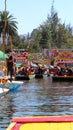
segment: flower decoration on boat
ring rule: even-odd
[[[54,57],[58,56],[59,53],[57,49],[55,49],[54,52]]]

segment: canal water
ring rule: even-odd
[[[14,91],[9,92],[4,98],[4,96],[0,98],[0,130],[6,130],[7,127],[10,123],[13,117],[24,116],[33,116],[46,115],[50,116],[59,115],[73,115],[73,83],[71,82],[52,82],[51,77],[46,77],[42,79],[33,79],[29,81],[25,81],[24,83],[21,87]]]

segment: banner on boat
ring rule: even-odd
[[[55,58],[55,57],[58,58],[73,58],[73,50],[71,49],[44,49],[43,54],[45,59],[51,59],[51,60]]]

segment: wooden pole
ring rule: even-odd
[[[6,44],[6,23],[7,25],[6,16],[6,0],[5,0],[5,4],[4,15],[4,23],[3,36],[3,40],[4,44],[3,42],[4,46],[4,50],[5,52]]]
[[[5,8],[4,8],[4,29],[3,29],[3,45],[4,45],[4,49],[3,50],[4,51],[4,54],[5,54],[5,50],[6,50],[6,25],[7,25],[7,19],[6,19],[6,2],[7,0],[4,1]],[[5,57],[4,58],[5,59],[5,68],[7,65]],[[7,76],[7,69],[5,73],[5,76]],[[4,55],[5,56],[5,55]]]
[[[4,13],[4,23],[3,36],[3,40],[4,48],[4,52],[5,54],[6,42],[6,0],[4,2],[5,6]],[[4,91],[5,84],[3,82],[2,87],[3,92],[5,99],[7,97],[5,92]],[[6,66],[6,62],[5,60],[5,64]],[[4,80],[5,80],[5,79],[4,78]]]

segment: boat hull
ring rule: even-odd
[[[38,79],[44,78],[43,77],[43,75],[39,74],[35,74],[35,78]]]
[[[15,80],[19,80],[22,81],[26,80],[30,80],[29,76],[21,75],[16,75]]]
[[[52,76],[52,80],[55,81],[73,81],[73,76]]]
[[[35,78],[35,74],[30,74],[29,77],[30,80]]]

